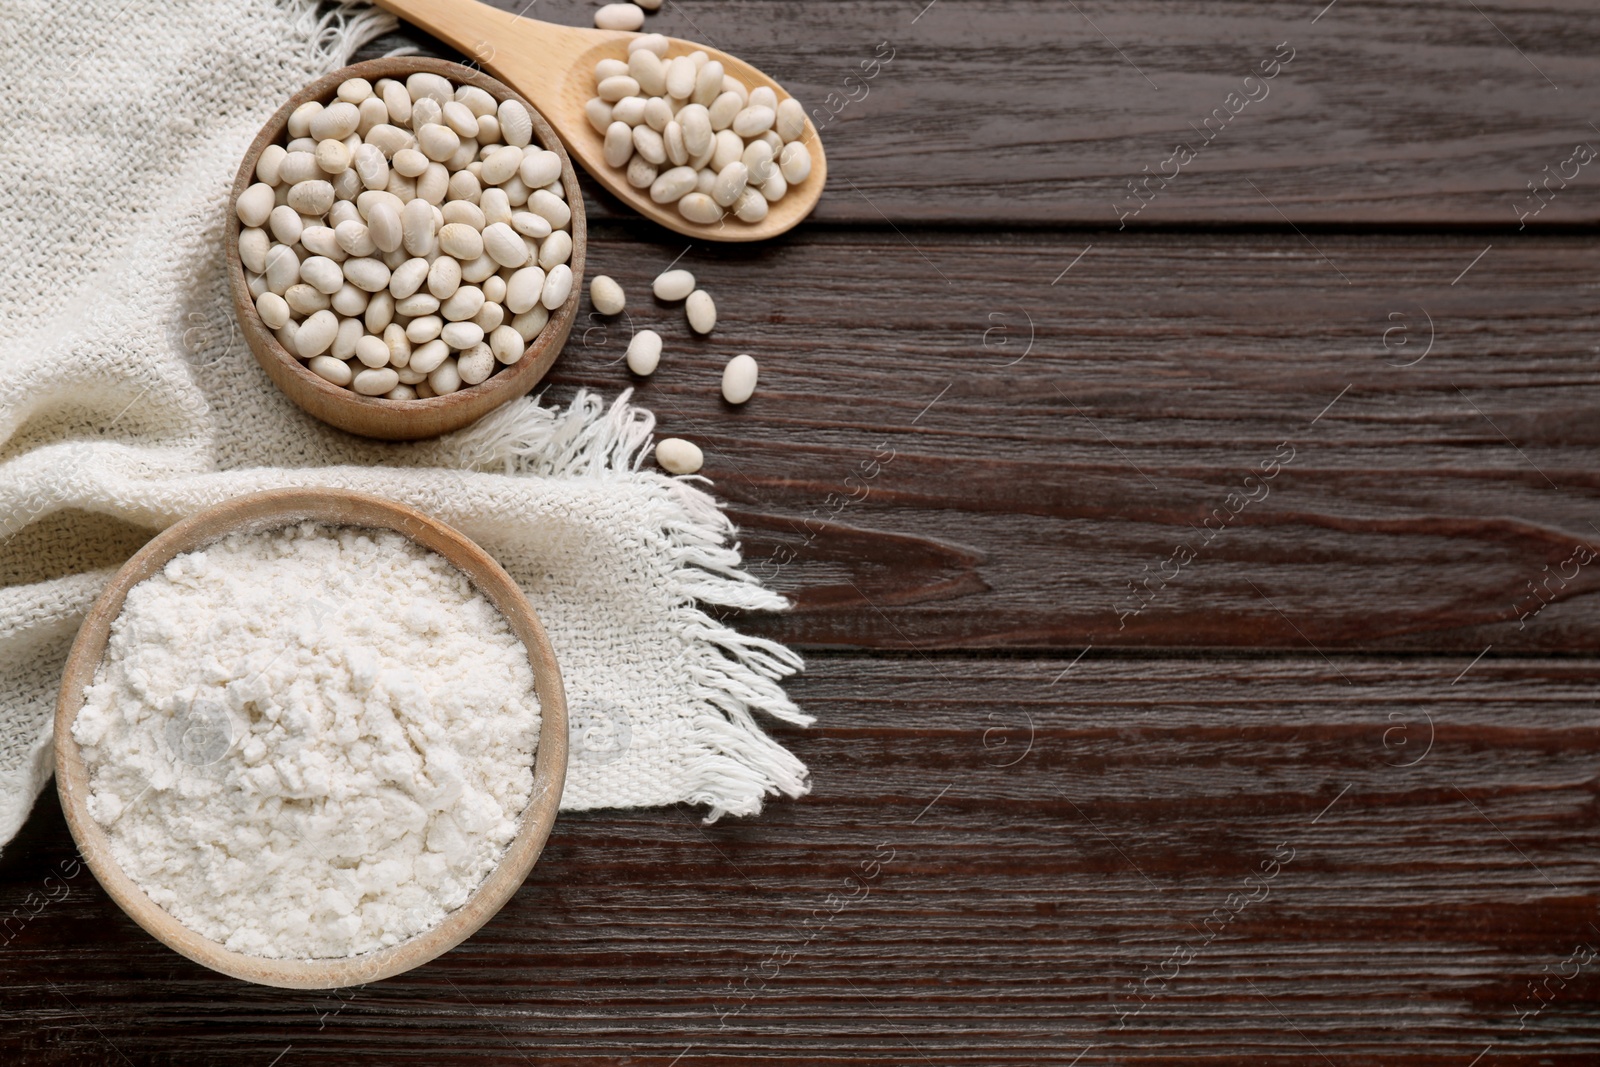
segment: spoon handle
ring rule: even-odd
[[[552,120],[561,87],[576,55],[607,32],[548,23],[496,8],[475,0],[375,0],[375,4],[447,43],[499,79],[515,86],[534,106]]]

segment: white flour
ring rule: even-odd
[[[437,924],[481,883],[510,842],[530,796],[539,714],[527,652],[498,612],[449,561],[394,532],[307,525],[238,535],[177,559],[130,591],[73,731],[91,771],[90,814],[106,829],[116,860],[154,901],[190,928],[236,951],[268,957],[341,957],[392,945]]]

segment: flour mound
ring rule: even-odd
[[[307,523],[270,531],[240,533],[178,558],[130,591],[73,730],[91,774],[90,814],[107,832],[116,861],[151,898],[184,925],[234,951],[271,958],[340,958],[394,945],[433,926],[466,901],[502,856],[530,799],[540,718],[527,651],[492,604],[446,559],[393,532]]]

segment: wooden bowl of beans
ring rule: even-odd
[[[556,133],[524,99],[500,81],[460,65],[430,58],[402,57],[367,61],[332,72],[295,93],[263,126],[242,161],[228,202],[227,255],[231,289],[242,332],[263,369],[297,406],[326,422],[358,435],[391,440],[428,438],[466,426],[513,397],[525,395],[548,371],[571,333],[583,286],[587,226],[576,174]]]

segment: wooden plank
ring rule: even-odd
[[[828,222],[1044,223],[1118,227],[1191,222],[1441,224],[1543,227],[1600,221],[1600,163],[1584,162],[1599,148],[1600,10],[1584,0],[1442,4],[1222,0],[1198,12],[1182,0],[1070,4],[1014,0],[883,0],[823,4],[698,0],[692,5],[665,5],[646,29],[713,42],[774,75],[817,114],[833,173],[815,218]],[[496,0],[499,6],[548,20],[588,25],[594,5],[573,0]],[[603,195],[601,213],[620,210]]]
[[[1600,371],[1594,362],[1598,252],[1587,238],[1379,237],[1192,234],[1118,236],[832,233],[760,250],[691,250],[598,226],[591,269],[617,276],[632,296],[627,318],[582,320],[554,373],[556,401],[580,384],[613,393],[633,381],[665,434],[687,436],[707,447],[707,472],[740,521],[755,572],[796,597],[796,613],[745,623],[775,637],[814,647],[1232,647],[1553,650],[1592,654],[1600,637],[1594,599],[1600,568],[1584,562],[1599,523]],[[679,256],[720,303],[720,325],[709,340],[691,336],[680,311],[650,298],[648,279]],[[752,402],[733,410],[716,393],[723,362],[747,350],[761,361],[761,384]],[[621,362],[629,331],[650,326],[667,338],[662,368],[651,380],[632,379]]]
[[[1459,678],[1466,660],[1426,658],[982,659],[821,656],[794,689],[823,725],[780,733],[814,769],[816,793],[753,818],[700,827],[686,811],[598,812],[561,818],[541,866],[505,911],[465,946],[411,975],[334,997],[261,989],[218,978],[159,947],[117,912],[88,876],[46,881],[73,853],[58,812],[48,799],[0,864],[0,916],[37,906],[37,914],[7,926],[0,1048],[38,1063],[328,1063],[469,1063],[484,1055],[554,1064],[1033,1064],[1310,1063],[1462,1066],[1493,1045],[1492,1063],[1590,1064],[1600,1046],[1599,828],[1594,817],[1600,669],[1594,662],[1484,658]]]

